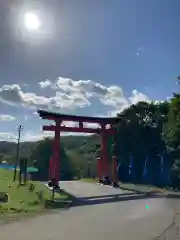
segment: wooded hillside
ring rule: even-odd
[[[91,166],[94,170],[91,171],[96,171],[96,159],[95,154],[96,150],[96,146],[100,141],[99,137],[95,135],[91,136],[67,136],[61,137],[61,151],[64,151],[67,157],[70,161],[74,171],[79,175],[86,176],[88,171],[87,166],[91,161]],[[20,143],[20,157],[22,156],[28,158],[29,165],[32,165],[34,160],[38,161],[39,153],[37,153],[38,147],[43,144],[43,148],[47,150],[46,144],[44,139],[43,141],[33,142],[24,142]],[[0,142],[0,162],[6,161],[11,164],[15,163],[16,156],[17,144],[13,142]],[[52,149],[52,140],[48,139],[50,143],[49,152],[49,157]],[[45,156],[47,156],[47,153],[40,152]]]

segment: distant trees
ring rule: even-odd
[[[48,180],[49,170],[49,161],[52,155],[53,147],[53,140],[48,138],[47,138],[42,141],[39,142],[39,143],[32,153],[31,158],[32,159],[36,160],[36,166],[39,170],[39,177],[43,180]],[[68,157],[64,148],[61,143],[60,156],[60,160],[61,158],[60,165],[60,175],[62,180],[72,179],[74,175],[74,172],[72,164],[71,165],[70,160]]]

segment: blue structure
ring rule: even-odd
[[[150,168],[149,163],[150,165],[149,159],[147,154],[145,160],[144,164],[142,176],[143,176],[143,181],[148,184],[151,183],[151,177]]]
[[[13,165],[4,164],[0,164],[0,167],[1,169],[14,170],[15,166]]]
[[[118,163],[117,170],[118,172],[121,165],[121,162],[119,161]]]
[[[161,160],[160,173],[160,183],[163,185],[169,185],[170,179],[170,166],[168,157],[164,155],[162,155],[160,156]]]
[[[130,155],[130,159],[129,168],[129,175],[132,175],[133,161],[133,155]]]
[[[146,155],[146,157],[143,169],[143,177],[146,177],[147,176],[147,172],[148,168],[147,167],[148,157]]]
[[[118,164],[117,169],[119,176],[119,178],[123,181],[128,182],[132,182],[137,179],[143,183],[148,184],[154,184],[158,186],[168,186],[170,182],[170,177],[171,163],[167,154],[163,154],[150,157],[149,155],[146,155],[144,160],[143,161],[143,167],[141,164],[142,169],[140,174],[143,174],[140,176],[141,175],[135,176],[136,171],[135,166],[136,163],[132,154],[128,154],[126,161],[119,161]],[[138,167],[137,170],[138,172]]]
[[[160,155],[156,156],[157,159],[155,160],[159,163],[156,169],[153,169],[153,165],[152,167],[153,161],[148,161],[148,155],[146,158],[143,169],[143,177],[146,183],[156,184],[161,186],[168,185],[169,183],[169,177],[170,169],[168,161],[164,155]],[[149,163],[151,165],[148,167]],[[153,172],[150,171],[153,170]],[[152,158],[151,160],[153,160]]]
[[[160,158],[161,160],[161,173],[163,176],[164,170],[164,158],[161,154]]]

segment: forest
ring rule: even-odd
[[[119,177],[121,181],[129,182],[144,183],[167,185],[177,183],[180,176],[180,94],[175,93],[170,100],[166,101],[146,102],[140,102],[125,109],[117,115],[117,122],[113,127],[117,129],[117,134],[109,140],[109,158],[111,161],[112,155],[116,155],[119,163],[118,167]],[[100,140],[98,136],[94,135],[90,136],[65,136],[61,138],[61,168],[60,170],[62,179],[72,179],[75,177],[92,177],[96,176],[96,158],[100,152]],[[48,138],[38,142],[24,142],[20,144],[20,156],[28,158],[28,165],[33,165],[35,161],[39,170],[40,177],[45,180],[48,176],[48,164],[52,151],[52,139]],[[6,161],[13,164],[16,157],[16,144],[11,142],[0,142],[0,161]]]

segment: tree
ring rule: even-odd
[[[49,170],[49,161],[52,155],[53,151],[53,140],[49,138],[47,138],[44,140],[39,142],[39,143],[33,152],[31,156],[32,161],[33,160],[36,160],[36,165],[39,170],[39,177],[44,180],[48,180]],[[74,178],[73,177],[73,171],[71,163],[70,165],[70,160],[67,155],[65,150],[61,143],[60,156],[60,178],[65,180]]]
[[[168,120],[166,124],[164,126],[164,137],[167,144],[170,150],[180,150],[180,95],[178,94],[174,94],[174,97],[171,99],[170,106],[168,114]]]
[[[128,171],[130,160],[130,155],[134,156],[133,157],[133,180],[137,182],[143,181],[143,171],[146,155],[151,160],[151,164],[149,164],[149,170],[151,174],[152,179],[157,178],[158,171],[160,170],[160,159],[159,154],[166,152],[166,146],[164,141],[162,137],[162,131],[164,122],[166,121],[168,109],[168,102],[158,103],[154,103],[140,102],[138,104],[132,105],[119,114],[118,115],[119,120],[116,126],[118,133],[116,137],[116,143],[117,155],[120,160],[121,164],[121,170],[120,174],[122,179],[123,177],[126,181],[129,175]]]
[[[165,141],[167,145],[167,147],[170,153],[172,169],[171,174],[171,178],[172,184],[177,186],[177,184],[179,189],[180,185],[180,180],[179,182],[180,176],[180,94],[176,93],[175,93],[170,101],[169,105],[169,109],[167,117],[167,121],[164,125],[163,132],[163,136]],[[180,77],[178,77],[178,84],[180,80]]]

